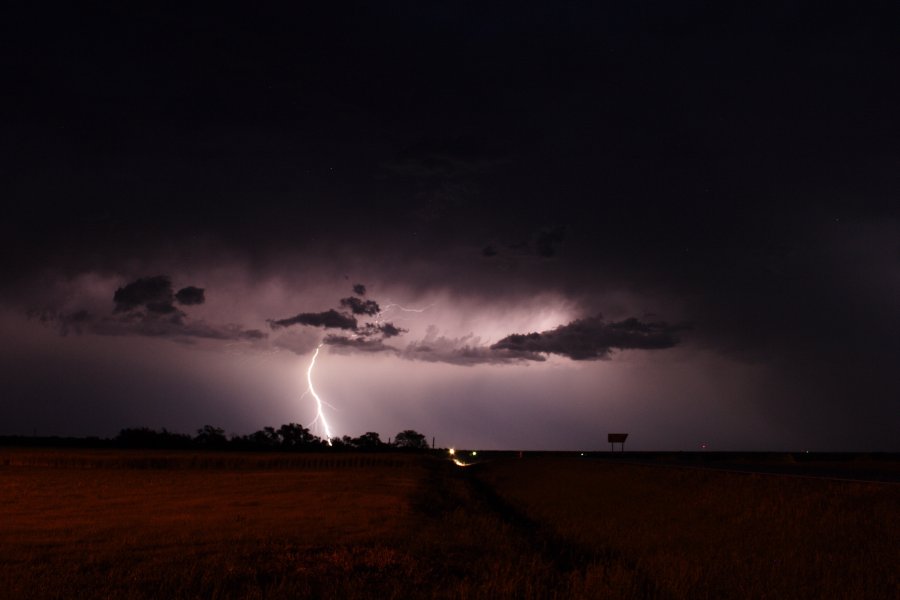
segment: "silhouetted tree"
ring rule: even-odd
[[[157,432],[147,427],[142,427],[138,428],[123,428],[116,437],[115,442],[119,445],[126,447],[132,447],[141,448],[154,447],[157,443]]]
[[[263,448],[276,449],[280,444],[280,437],[274,428],[269,426],[267,426],[260,430],[255,432],[246,437],[246,441],[252,445],[259,448]]]
[[[352,438],[349,436],[345,435],[339,438],[335,437],[331,439],[331,449],[339,451],[351,450],[355,448]]]
[[[367,432],[360,436],[352,439],[351,444],[359,449],[371,450],[380,448],[386,445],[381,441],[379,433],[374,432]]]
[[[308,429],[297,423],[283,424],[278,430],[277,433],[280,439],[281,447],[285,449],[297,449],[321,446],[323,442],[319,437],[311,433]]]
[[[412,449],[426,449],[429,447],[425,436],[422,434],[414,430],[403,430],[395,436],[394,445],[399,448]]]
[[[194,442],[202,446],[211,447],[224,447],[228,442],[224,429],[208,425],[206,425],[202,428],[197,430],[197,434],[194,438]]]
[[[131,448],[184,448],[190,446],[192,441],[189,435],[169,432],[164,427],[160,432],[144,426],[139,428],[126,428],[121,430],[114,440],[115,444],[119,446]]]

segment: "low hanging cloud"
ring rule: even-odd
[[[40,313],[32,312],[29,316],[48,326],[54,327],[61,336],[90,334],[109,336],[134,336],[157,337],[186,341],[192,338],[229,341],[260,341],[267,338],[267,333],[257,329],[248,329],[236,324],[215,325],[201,320],[185,321],[180,315],[132,315],[125,317],[118,315],[98,315],[85,310],[79,310],[69,313],[57,313],[45,311]]]
[[[554,354],[565,356],[573,360],[589,360],[608,359],[614,350],[640,349],[649,350],[672,348],[680,341],[675,332],[682,330],[685,326],[671,326],[663,322],[643,322],[635,318],[631,318],[617,322],[607,322],[600,316],[577,320],[548,331],[509,335],[491,346],[491,350],[499,350],[517,353]]]
[[[362,326],[358,331],[359,334],[366,337],[379,336],[385,339],[388,338],[395,337],[407,332],[406,329],[400,328],[389,322],[383,322],[379,323],[368,323]]]
[[[167,314],[175,312],[173,287],[170,278],[166,276],[160,275],[155,277],[140,278],[116,290],[113,297],[115,305],[115,312],[125,312],[143,308],[150,312],[161,314]]]
[[[546,361],[545,357],[538,353],[498,349],[494,349],[482,343],[481,338],[471,334],[456,338],[452,338],[439,335],[436,327],[432,325],[428,329],[425,337],[421,340],[409,343],[398,355],[407,360],[416,360],[428,362],[438,362],[463,366],[472,366],[482,364],[507,364],[525,361]]]
[[[339,299],[340,306],[350,310],[351,314],[333,309],[315,313],[301,313],[293,317],[282,319],[269,319],[268,323],[272,329],[282,329],[297,325],[320,327],[327,329],[338,329],[350,332],[346,335],[327,334],[322,343],[346,351],[375,352],[398,352],[397,349],[384,344],[385,339],[398,336],[407,331],[391,323],[380,320],[381,308],[375,300],[365,300],[355,296]],[[365,294],[367,288],[362,284],[354,284],[353,289],[354,293],[361,295]],[[354,315],[365,317],[376,317],[374,322],[360,323]]]
[[[303,325],[327,328],[351,330],[355,330],[358,325],[357,319],[349,315],[331,309],[327,311],[315,313],[301,313],[293,317],[276,320],[271,319],[267,321],[273,329],[285,328],[294,325]]]
[[[553,354],[579,361],[609,359],[616,350],[659,350],[673,347],[679,343],[678,333],[685,326],[675,326],[659,321],[642,321],[634,317],[619,321],[605,321],[601,315],[579,319],[547,331],[511,334],[489,345],[473,334],[456,338],[441,336],[433,325],[422,340],[412,342],[401,348],[389,344],[385,341],[401,336],[406,330],[379,319],[382,310],[376,301],[352,296],[339,299],[339,305],[350,312],[331,309],[320,312],[304,312],[288,318],[267,320],[273,330],[289,328],[296,325],[341,330],[343,334],[329,333],[321,342],[340,352],[389,353],[404,359],[461,365],[498,364],[545,361]],[[185,313],[174,306],[175,301],[186,307],[206,301],[203,288],[187,286],[174,293],[170,279],[164,275],[139,279],[117,289],[114,295],[115,308],[112,316],[95,316],[83,310],[54,318],[62,333],[87,331],[107,335],[137,334],[143,336],[243,340],[263,340],[267,334],[257,330],[248,330],[236,325],[212,326],[201,321],[189,321]],[[301,343],[275,344],[305,352],[311,345],[305,337]],[[562,237],[561,229],[548,232],[548,244],[558,243]],[[358,295],[365,293],[365,285],[355,284],[352,290]],[[355,315],[374,318],[369,322],[360,322]]]
[[[545,229],[540,231],[535,238],[535,250],[538,255],[545,258],[549,258],[556,255],[559,245],[564,241],[565,235],[565,227],[557,227],[552,229]]]
[[[175,293],[170,277],[163,275],[159,275],[154,277],[140,278],[117,289],[113,296],[116,313],[125,313],[142,309],[148,314],[163,315],[175,315],[184,316],[183,312],[176,308],[175,303],[187,306],[199,305],[205,303],[205,289],[194,286],[186,286]]]
[[[340,300],[340,306],[350,309],[353,314],[372,316],[377,315],[381,310],[377,302],[370,300],[365,300],[355,297],[348,297]]]
[[[503,364],[546,361],[548,356],[554,354],[574,360],[607,360],[617,350],[654,350],[670,348],[679,343],[678,333],[684,326],[631,318],[620,321],[605,321],[601,315],[579,319],[547,331],[511,334],[490,345],[474,334],[453,338],[441,336],[433,325],[422,340],[410,342],[404,347],[391,345],[388,341],[402,336],[408,331],[384,320],[377,301],[353,296],[339,299],[339,305],[351,312],[332,309],[320,312],[304,312],[288,318],[267,320],[271,330],[282,330],[298,325],[341,331],[320,338],[302,327],[278,336],[270,343],[302,354],[321,342],[339,352],[390,353],[402,359],[460,365]],[[205,302],[205,289],[187,285],[175,292],[170,277],[162,275],[137,279],[116,289],[113,294],[113,309],[108,313],[82,309],[68,312],[53,311],[33,312],[31,316],[58,329],[60,334],[134,335],[187,341],[198,339],[258,342],[268,338],[268,333],[234,324],[213,324],[190,318],[187,309]],[[352,291],[363,294],[365,286],[355,283]]]
[[[267,338],[266,333],[256,329],[247,329],[235,324],[215,325],[200,321],[183,322],[179,320],[169,319],[159,319],[151,320],[143,319],[130,322],[119,319],[103,318],[98,318],[91,321],[89,332],[102,335],[139,335],[149,337],[159,337],[180,340],[187,340],[191,338],[228,341],[260,341]]]
[[[205,289],[192,286],[188,286],[178,291],[175,295],[175,298],[179,304],[186,305],[197,305],[205,303]]]
[[[248,329],[236,324],[211,324],[201,320],[191,320],[187,313],[174,306],[176,301],[185,307],[205,303],[205,289],[188,285],[175,294],[170,277],[163,275],[151,277],[140,278],[116,289],[113,295],[114,308],[111,313],[104,314],[81,309],[70,312],[52,311],[32,311],[29,315],[45,324],[56,328],[60,335],[89,334],[116,336],[134,335],[152,337],[161,337],[185,341],[195,338],[200,339],[242,341],[258,341],[266,338],[268,334],[257,329]]]
[[[369,353],[381,353],[385,352],[393,354],[399,354],[399,350],[384,343],[383,339],[366,337],[361,336],[351,337],[333,334],[329,334],[324,338],[323,343],[335,349],[340,353],[356,352]]]
[[[551,353],[575,360],[609,360],[615,350],[659,350],[673,347],[679,343],[676,333],[686,326],[673,326],[663,322],[645,322],[635,318],[608,323],[600,315],[574,321],[551,330],[521,334],[512,334],[491,345],[484,344],[480,338],[472,334],[454,338],[439,335],[437,328],[431,325],[423,339],[409,343],[403,350],[383,343],[383,337],[377,344],[365,339],[353,340],[348,338],[325,340],[330,344],[341,345],[344,350],[358,350],[368,352],[389,352],[403,359],[469,366],[484,364],[508,364],[526,362],[544,362]]]
[[[424,338],[407,344],[404,349],[385,342],[400,336],[407,331],[380,319],[381,311],[377,302],[354,296],[340,299],[339,306],[349,309],[353,314],[332,309],[316,313],[302,313],[290,318],[268,321],[273,330],[301,325],[343,330],[347,333],[329,333],[321,342],[340,352],[389,353],[404,359],[461,365],[500,364],[546,361],[548,356],[554,354],[578,361],[610,359],[615,350],[654,350],[670,348],[680,343],[676,333],[686,327],[670,325],[664,322],[646,322],[633,317],[620,321],[607,322],[601,315],[579,319],[547,331],[511,334],[490,345],[473,334],[455,338],[440,336],[436,327],[430,325]],[[546,231],[544,254],[552,256],[554,245],[562,240],[564,232],[560,228]],[[354,315],[374,317],[373,321],[360,323]],[[356,293],[363,293],[365,285],[357,284],[352,287]]]

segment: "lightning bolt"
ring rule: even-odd
[[[311,421],[310,427],[320,422],[325,433],[328,446],[332,445],[331,439],[333,435],[324,413],[323,406],[327,404],[319,396],[315,390],[312,379],[312,374],[316,360],[323,345],[321,342],[317,347],[313,355],[307,370],[308,389],[301,395],[301,399],[308,393],[312,395],[315,400],[316,408],[316,417]],[[430,308],[433,304],[423,308],[408,308],[395,303],[389,303],[375,316],[374,321],[377,325],[384,322],[384,314],[393,310],[398,310],[409,313],[421,313]]]
[[[435,305],[433,303],[423,308],[411,308],[405,307],[399,304],[390,302],[385,305],[379,313],[378,312],[377,318],[381,318],[387,313],[395,309],[405,312],[420,313],[424,312]]]
[[[317,423],[321,423],[325,433],[328,446],[332,445],[331,439],[333,436],[323,410],[323,402],[314,389],[312,378],[312,372],[321,348],[323,344],[318,345],[307,370],[308,392],[314,397],[316,404],[316,416],[309,425],[314,425]]]
[[[408,313],[422,313],[434,306],[434,303],[431,304],[423,308],[408,308],[396,303],[389,302],[388,304],[384,305],[380,311],[375,316],[373,320],[375,324],[379,325],[385,322],[385,318],[387,314],[395,310]],[[402,321],[406,319],[402,317],[397,320]]]

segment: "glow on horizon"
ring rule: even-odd
[[[316,359],[323,344],[319,344],[317,347],[307,370],[308,391],[311,393],[315,400],[317,409],[316,416],[311,423],[311,425],[321,422],[323,428],[326,436],[326,441],[330,447],[332,444],[331,440],[333,436],[323,410],[323,402],[316,392],[313,385],[312,378],[312,373]]]

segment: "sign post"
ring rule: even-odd
[[[611,452],[614,452],[614,444],[619,443],[620,445],[620,450],[624,453],[624,443],[628,437],[628,433],[608,433],[608,441],[611,446]]]

